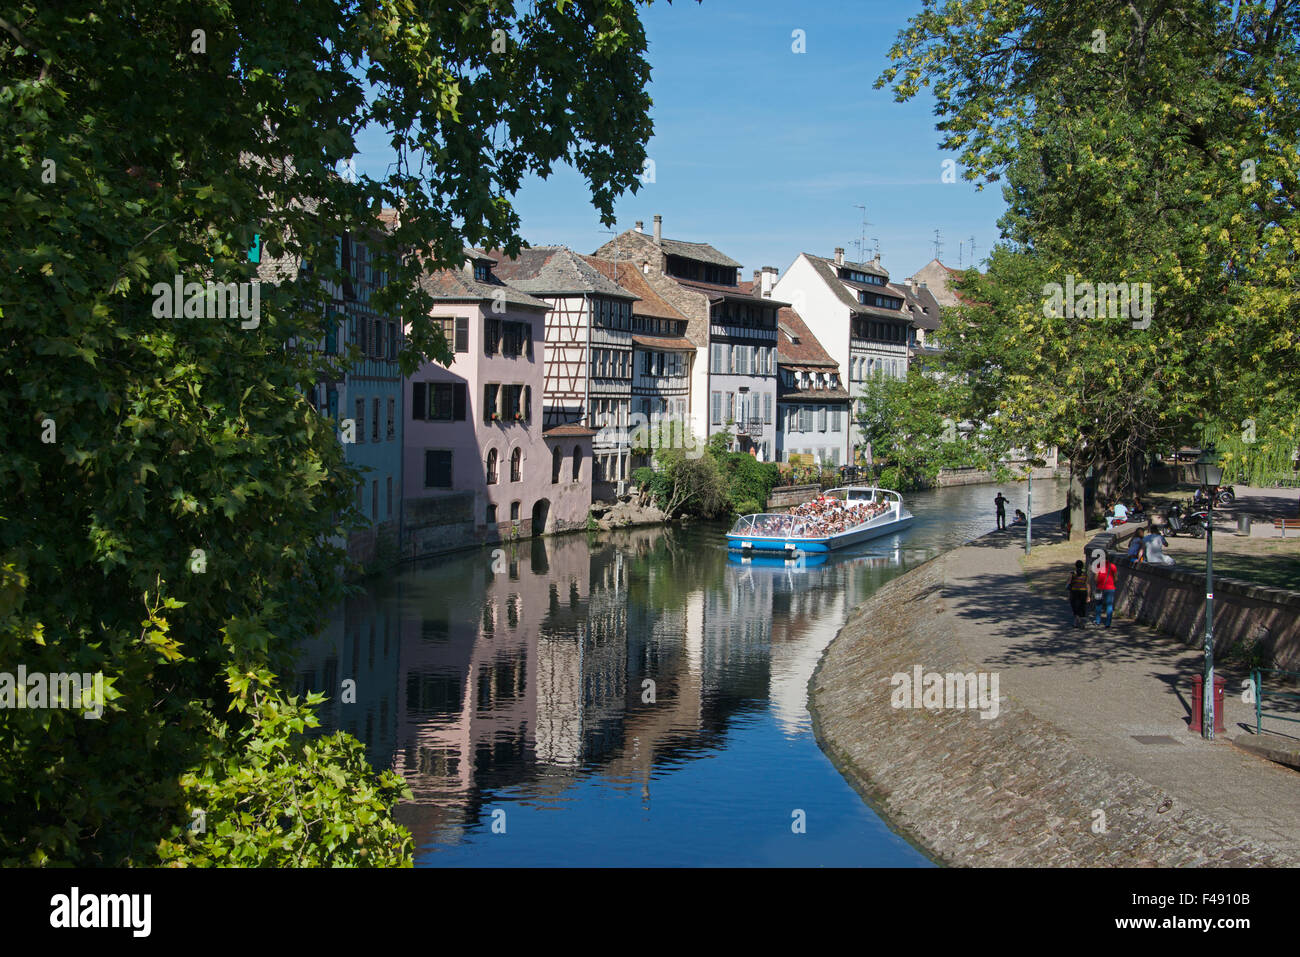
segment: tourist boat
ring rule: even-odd
[[[822,492],[822,498],[833,498],[844,502],[888,506],[886,510],[863,522],[830,535],[819,534],[804,517],[783,513],[757,513],[741,516],[727,535],[729,549],[743,552],[781,552],[789,554],[828,552],[903,530],[911,525],[914,516],[904,507],[900,494],[894,491],[875,487],[847,486]]]

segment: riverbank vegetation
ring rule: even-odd
[[[302,741],[318,699],[287,696],[294,651],[341,598],[346,557],[336,543],[356,522],[357,471],[346,464],[336,423],[308,404],[305,388],[341,379],[361,352],[332,346],[329,284],[341,289],[348,275],[335,250],[341,233],[372,236],[373,270],[383,281],[370,306],[404,320],[410,332],[398,358],[408,376],[425,360],[452,358],[419,280],[428,269],[461,264],[466,244],[520,249],[519,218],[510,201],[525,177],[567,161],[587,179],[599,217],[611,226],[614,198],[639,184],[650,126],[644,34],[634,2],[541,4],[524,12],[486,0],[437,5],[258,3],[102,0],[94,3],[18,3],[0,24],[0,70],[5,74],[0,191],[8,198],[0,226],[0,407],[0,654],[12,694],[12,673],[102,676],[103,715],[91,719],[69,698],[0,709],[0,863],[7,865],[410,864],[411,846],[390,818],[402,781],[369,769],[349,735]],[[261,285],[256,316],[157,315],[155,286],[184,281]],[[383,131],[398,159],[372,176],[352,168],[358,130]]]
[[[776,464],[760,462],[748,453],[727,451],[730,435],[717,433],[702,448],[693,442],[681,443],[686,447],[657,449],[654,454],[655,467],[644,467],[633,471],[633,482],[651,495],[656,505],[671,519],[684,517],[715,518],[763,511],[773,488],[779,483],[779,471]]]
[[[966,270],[955,283],[966,301],[945,313],[938,338],[945,350],[939,370],[969,385],[965,406],[949,414],[972,423],[1001,450],[1057,446],[1076,474],[1095,469],[1099,503],[1125,487],[1142,488],[1150,453],[1238,434],[1242,448],[1228,462],[1254,480],[1279,467],[1295,447],[1300,396],[1300,293],[1294,280],[1300,233],[1296,191],[1300,162],[1300,8],[1285,1],[1183,4],[1133,3],[1122,9],[1102,0],[1047,0],[1028,9],[1013,4],[973,17],[959,4],[936,5],[913,17],[889,53],[893,63],[876,82],[906,101],[928,85],[936,98],[942,148],[959,153],[964,178],[982,186],[1001,180],[1009,207],[985,272]]]

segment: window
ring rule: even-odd
[[[497,322],[501,328],[502,344],[501,352],[504,357],[515,358],[525,354],[530,358],[532,357],[531,340],[531,327],[529,323],[511,322]]]
[[[379,397],[374,397],[372,405],[372,441],[379,442],[380,415],[381,401]]]
[[[797,431],[805,433],[812,431],[813,425],[812,409],[803,406],[799,411]]]
[[[363,444],[365,440],[365,402],[364,398],[359,398],[355,400],[355,413],[356,441]]]
[[[498,455],[497,450],[491,449],[488,453],[486,461],[486,484],[496,484],[498,480]]]
[[[512,522],[518,522],[520,517],[520,501],[515,501],[511,503],[510,512],[510,518]]]
[[[388,518],[392,518],[393,510],[393,480],[391,474],[386,481],[386,513]]]
[[[486,507],[486,514],[485,516],[486,524],[491,525],[495,525],[497,522],[497,506],[492,503],[488,503]]]
[[[764,393],[763,404],[764,407],[763,420],[765,424],[773,424],[773,397],[771,393]]]
[[[489,318],[484,321],[484,355],[489,356],[495,356],[499,350],[501,338],[501,320]]]
[[[449,348],[455,353],[469,353],[469,336],[468,327],[469,319],[465,317],[441,319],[441,331]]]
[[[425,454],[425,488],[452,488],[452,452],[448,450],[427,450]]]
[[[474,267],[474,279],[480,282],[490,282],[492,277],[490,264],[481,262],[475,262]]]
[[[724,421],[734,422],[736,418],[735,393],[729,392],[725,392],[725,417]]]
[[[516,447],[512,453],[510,463],[510,482],[521,482],[521,463],[522,453],[520,448]]]
[[[499,387],[500,403],[500,414],[503,421],[510,422],[518,421],[527,422],[531,417],[531,387],[517,384],[506,384]]]
[[[828,422],[827,421],[827,408],[824,406],[818,408],[818,414],[817,418],[818,422],[817,430],[823,432],[827,431]]]
[[[562,467],[563,455],[561,450],[558,446],[553,449],[552,458],[552,483],[557,485],[560,481],[560,475]]]
[[[499,415],[498,403],[500,388],[499,384],[486,384],[484,388],[484,399],[483,418],[485,422],[491,422],[496,420]]]
[[[580,473],[582,462],[583,454],[580,446],[575,446],[572,456],[572,481],[576,482],[580,481]]]
[[[723,424],[722,411],[722,394],[719,390],[711,393],[711,421],[713,425],[719,425]]]
[[[831,430],[833,433],[837,433],[841,432],[841,409],[836,408],[831,410],[830,414],[831,424]]]
[[[386,412],[387,410],[386,427],[386,440],[392,440],[395,436],[395,398],[389,397],[387,400]]]
[[[396,361],[398,353],[398,335],[396,322],[388,322],[388,352],[387,359]]]

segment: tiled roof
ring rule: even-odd
[[[857,262],[845,259],[842,263],[836,263],[834,259],[818,256],[804,252],[805,256],[811,260],[818,260],[830,266],[832,270],[843,268],[881,276],[888,279],[889,273],[875,261],[867,262]]]
[[[634,344],[648,349],[656,349],[670,351],[695,352],[697,347],[684,337],[663,337],[635,334],[631,337]]]
[[[778,402],[849,402],[850,395],[844,387],[801,390],[797,388],[787,387],[778,381]]]
[[[550,428],[543,431],[543,437],[548,438],[573,437],[586,437],[595,435],[597,431],[577,423],[564,423]]]
[[[658,246],[665,254],[678,256],[715,265],[727,267],[740,268],[742,264],[723,254],[707,243],[694,243],[661,238]]]
[[[825,365],[839,368],[836,363],[809,329],[794,308],[786,307],[781,309],[778,314],[778,327],[780,331],[777,349],[779,365],[799,364],[804,365]]]
[[[541,246],[522,249],[517,257],[510,258],[501,253],[495,272],[500,278],[522,291],[535,295],[594,294],[631,300],[637,297],[588,263],[584,257],[563,246]]]
[[[421,278],[421,287],[437,301],[460,302],[474,302],[493,301],[499,297],[508,304],[528,308],[550,309],[550,305],[544,301],[528,295],[499,280],[485,283],[477,280],[463,269],[442,269]]]
[[[919,286],[914,290],[908,285],[895,287],[891,284],[891,289],[896,288],[905,298],[905,309],[909,314],[916,328],[929,331],[937,330],[940,325],[940,305],[928,288]]]
[[[719,301],[726,300],[782,306],[787,306],[791,304],[772,299],[755,296],[752,291],[752,282],[747,283],[748,290],[743,289],[739,286],[732,286],[708,283],[668,276],[673,281],[686,288],[703,293],[709,297],[711,301]]]
[[[633,315],[684,321],[688,318],[662,298],[650,285],[638,268],[632,263],[625,260],[618,262],[598,258],[593,255],[580,257],[590,266],[638,298],[632,305]]]
[[[836,264],[831,260],[803,253],[824,283],[851,312],[861,315],[897,317],[897,313],[862,304],[846,287],[844,281],[839,278],[836,269]]]

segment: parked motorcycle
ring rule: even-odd
[[[1217,486],[1210,488],[1203,486],[1196,490],[1193,497],[1193,504],[1199,507],[1208,505],[1212,498],[1217,507],[1225,507],[1235,503],[1235,489],[1231,486]]]
[[[1170,535],[1175,536],[1184,532],[1194,538],[1200,539],[1205,537],[1210,514],[1208,506],[1199,506],[1192,502],[1186,508],[1176,504],[1169,506],[1166,512],[1166,520]]]

